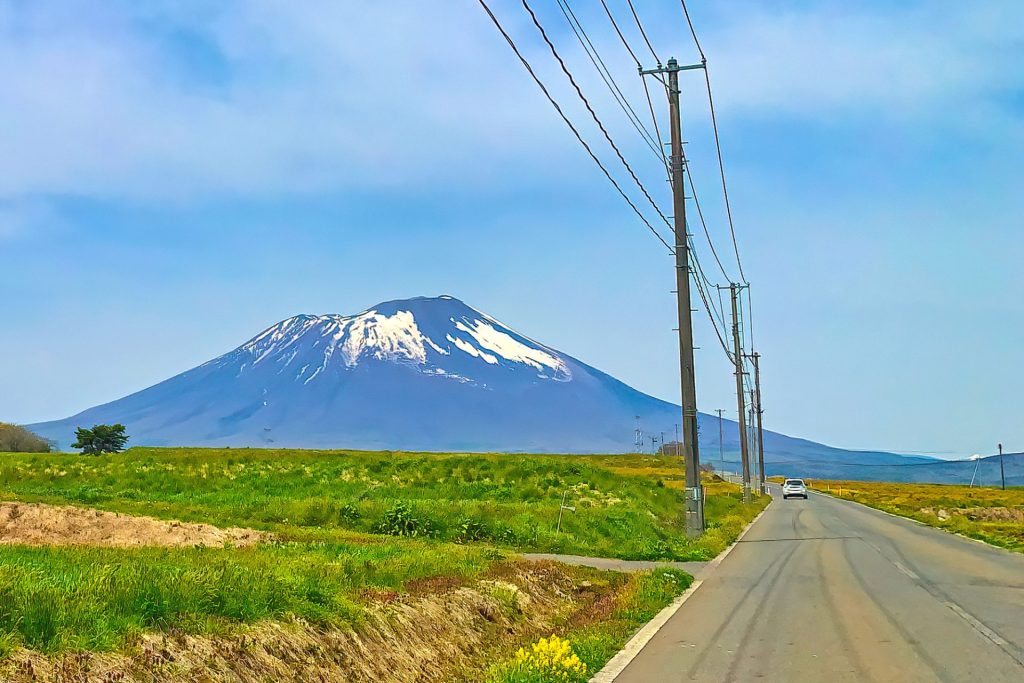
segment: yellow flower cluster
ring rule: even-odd
[[[514,660],[515,665],[526,673],[537,675],[541,680],[555,682],[567,682],[585,680],[587,667],[573,651],[568,641],[553,635],[549,638],[542,638],[529,649],[521,648],[517,651]]]

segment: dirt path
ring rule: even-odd
[[[266,532],[237,528],[219,528],[211,525],[162,520],[149,517],[124,515],[96,510],[34,503],[0,502],[0,544],[55,545],[89,545],[123,547],[152,546],[202,546],[217,547],[229,544],[236,546],[252,545],[268,538]]]

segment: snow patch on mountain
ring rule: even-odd
[[[493,352],[510,361],[526,364],[543,371],[546,366],[555,372],[555,378],[567,380],[572,378],[567,365],[562,359],[539,348],[530,347],[482,320],[465,321],[470,324],[453,320],[457,329],[470,335],[479,346]]]

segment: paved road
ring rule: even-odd
[[[743,540],[617,678],[615,683],[647,683],[683,681],[820,683],[861,682],[1021,683],[1024,679],[1024,557],[846,502],[812,494],[809,501],[777,499]]]

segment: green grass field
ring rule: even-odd
[[[0,500],[52,503],[270,531],[276,541],[247,548],[162,548],[36,547],[0,545],[0,658],[20,646],[44,653],[123,650],[143,632],[228,633],[239,624],[300,619],[315,626],[357,628],[375,595],[414,592],[441,576],[457,585],[486,577],[519,550],[642,559],[707,560],[725,548],[768,501],[743,506],[735,486],[708,483],[708,534],[693,542],[682,534],[682,469],[677,459],[665,457],[432,454],[135,448],[119,455],[0,454]],[[689,576],[655,573],[617,581],[599,619],[574,620],[569,614],[558,626],[592,668],[611,656],[639,623],[653,615],[688,584]],[[562,497],[577,510],[564,512],[560,530],[556,528]]]
[[[734,487],[710,487],[706,509],[710,531],[696,542],[682,536],[682,466],[676,458],[649,456],[586,456],[423,454],[341,451],[170,449],[133,448],[122,454],[90,457],[73,454],[9,454],[0,456],[0,499],[70,504],[128,513],[269,530],[288,540],[334,540],[338,531],[401,533],[457,542],[482,542],[517,550],[639,559],[707,560],[717,555],[750,519]],[[563,494],[576,511],[563,513],[561,531],[555,531]]]
[[[999,489],[953,485],[842,481],[814,481],[814,489],[871,506],[881,510],[911,518],[942,529],[977,539],[1018,552],[1024,552],[1024,488]]]

